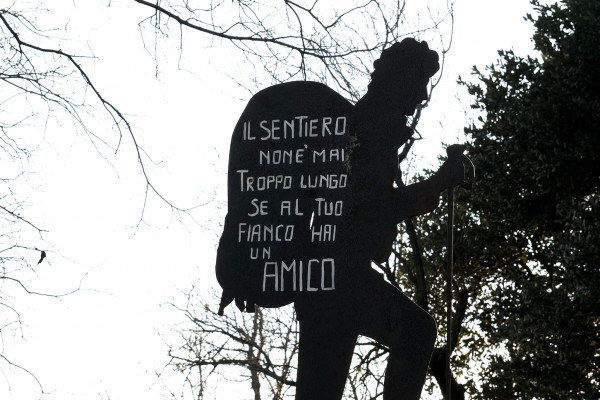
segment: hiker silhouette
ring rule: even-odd
[[[417,106],[428,99],[428,81],[439,69],[438,56],[426,43],[407,38],[383,51],[374,68],[367,93],[354,106],[326,85],[314,82],[293,82],[272,86],[254,95],[241,116],[232,136],[228,173],[228,210],[217,254],[216,274],[223,291],[219,314],[234,300],[240,310],[253,311],[254,306],[277,307],[294,302],[300,327],[296,400],[341,400],[356,341],[359,335],[367,336],[388,347],[390,351],[384,386],[384,399],[417,400],[420,396],[436,335],[436,325],[433,318],[371,267],[371,262],[384,263],[390,256],[398,222],[431,211],[438,206],[441,191],[465,184],[464,147],[456,145],[448,153],[448,159],[430,179],[410,185],[394,185],[399,170],[398,151],[414,133],[407,125],[407,116],[413,115]]]

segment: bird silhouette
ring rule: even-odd
[[[37,264],[39,265],[46,257],[47,256],[45,251],[43,249],[41,252],[40,258]]]

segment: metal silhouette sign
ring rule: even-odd
[[[216,275],[223,292],[219,313],[234,300],[240,310],[252,311],[254,306],[277,307],[294,303],[300,325],[300,340],[296,394],[298,400],[341,399],[358,334],[368,336],[389,347],[390,353],[384,391],[384,398],[419,399],[436,336],[436,326],[433,318],[390,284],[371,267],[371,261],[383,262],[389,258],[399,222],[410,217],[430,212],[438,206],[441,191],[460,185],[469,186],[473,179],[473,167],[463,153],[464,147],[455,145],[448,149],[448,159],[431,179],[399,188],[393,184],[398,172],[398,150],[414,133],[405,123],[418,104],[427,99],[429,78],[439,69],[438,55],[423,42],[406,39],[385,50],[376,62],[368,92],[354,105],[323,84],[312,82],[291,82],[270,87],[254,95],[239,119],[232,136],[228,172],[228,210],[217,254]]]

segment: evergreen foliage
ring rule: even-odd
[[[482,331],[491,361],[484,366],[482,391],[474,397],[485,399],[511,398],[526,399],[598,399],[600,391],[600,158],[600,51],[596,43],[600,29],[600,1],[565,0],[557,4],[547,5],[534,1],[538,16],[526,16],[535,26],[534,42],[541,58],[519,57],[511,51],[501,51],[499,60],[484,72],[474,71],[480,83],[466,84],[475,101],[473,107],[483,113],[479,121],[466,129],[470,142],[468,153],[478,168],[478,181],[473,191],[461,193],[463,202],[469,207],[468,218],[460,229],[458,273],[463,281],[468,281],[473,301],[472,319]],[[469,347],[483,344],[474,341]]]

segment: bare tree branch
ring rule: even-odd
[[[194,381],[190,377],[189,386],[199,397],[204,391],[207,377],[224,369],[240,368],[248,374],[249,382],[256,399],[260,399],[267,387],[271,397],[277,399],[285,399],[287,388],[295,386],[295,361],[298,349],[297,336],[298,327],[293,314],[289,315],[289,310],[277,309],[262,310],[258,306],[254,314],[227,313],[221,317],[202,301],[190,300],[186,309],[173,306],[183,312],[192,325],[183,336],[188,338],[178,347],[170,347],[169,354],[171,360],[170,365],[178,370],[198,369],[198,375],[203,378]],[[214,295],[208,300],[210,304],[218,304],[218,296]],[[230,371],[224,378],[229,379],[240,375]],[[189,293],[190,299],[198,299],[194,294]]]
[[[5,30],[8,34],[3,39],[7,46],[11,58],[3,61],[10,67],[0,69],[0,81],[9,84],[22,93],[32,95],[56,105],[64,109],[92,140],[92,145],[98,142],[107,147],[111,148],[114,153],[119,152],[124,132],[128,135],[133,144],[140,171],[145,181],[146,187],[141,218],[143,221],[146,202],[150,192],[175,211],[186,212],[190,208],[183,208],[175,205],[156,187],[146,169],[146,164],[152,160],[140,146],[130,123],[121,110],[105,97],[88,74],[79,60],[89,57],[78,56],[59,49],[37,44],[22,38],[14,25],[18,23],[29,25],[33,32],[40,35],[40,31],[23,15],[3,8],[0,12],[0,30]],[[89,129],[79,110],[92,105],[92,100],[77,101],[56,87],[59,81],[77,81],[79,78],[82,83],[80,89],[89,89],[104,112],[110,119],[117,134],[117,141],[115,145],[109,145],[105,138]],[[8,128],[1,124],[3,132]],[[47,67],[53,64],[57,67]],[[12,24],[11,19],[17,22]],[[40,62],[35,62],[38,57]],[[18,153],[24,149],[18,149]]]
[[[134,0],[139,4],[152,10],[152,15],[145,20],[153,26],[155,34],[167,35],[170,21],[186,29],[204,34],[207,38],[223,40],[235,46],[252,63],[261,64],[263,69],[277,82],[286,81],[297,77],[325,82],[330,81],[350,99],[356,101],[360,96],[362,84],[366,85],[374,55],[399,39],[404,1],[384,2],[373,0],[358,1],[336,5],[337,10],[332,10],[330,5],[316,1],[307,6],[297,1],[284,0],[282,6],[256,0],[251,1],[231,2],[222,1],[213,3],[207,8],[192,7],[193,2],[180,0],[164,1]],[[374,29],[366,26],[364,22],[370,22]],[[366,28],[362,30],[355,28],[362,25]]]

